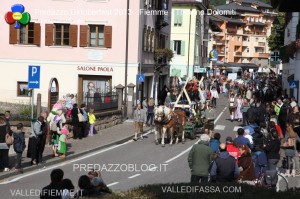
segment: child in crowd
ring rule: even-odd
[[[94,109],[91,108],[88,114],[89,122],[90,125],[89,136],[93,136],[95,134],[93,132],[94,128],[94,124],[96,120],[96,118],[94,114]]]
[[[59,145],[58,152],[62,155],[58,156],[61,158],[65,158],[66,156],[67,148],[66,144],[67,140],[67,137],[69,133],[68,126],[67,124],[64,124],[62,129],[57,131],[57,132],[60,136],[59,137]]]
[[[244,137],[248,139],[250,142],[250,144],[253,144],[253,138],[250,134],[250,130],[249,129],[245,129],[244,132],[245,132]]]
[[[16,153],[17,154],[16,157],[15,169],[22,173],[23,172],[21,164],[22,158],[22,154],[26,146],[25,141],[25,132],[23,130],[23,125],[24,124],[20,123],[18,124],[17,125],[17,130],[14,132],[13,133],[14,142],[13,145],[14,150]]]
[[[112,192],[107,186],[104,182],[101,176],[101,173],[99,172],[97,172],[93,170],[88,172],[88,177],[90,178],[91,182],[91,183],[95,188],[97,191],[105,193],[112,193]]]

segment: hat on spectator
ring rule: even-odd
[[[210,138],[207,134],[203,134],[200,136],[200,140],[206,142],[207,142],[211,139]]]
[[[226,139],[226,143],[232,143],[233,141],[232,137],[228,136]]]

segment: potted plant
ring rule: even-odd
[[[165,49],[156,49],[154,55],[155,62],[156,60],[159,63],[166,63],[168,61],[169,63],[172,59],[174,55],[173,51],[172,50],[168,48],[163,48]]]

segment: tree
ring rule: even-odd
[[[280,48],[284,46],[284,33],[285,17],[285,13],[281,12],[278,15],[277,19],[275,18],[274,20],[273,25],[271,32],[271,34],[267,39],[269,47],[271,51],[279,50]],[[274,22],[278,22],[276,23],[274,23]]]

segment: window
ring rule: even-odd
[[[249,53],[249,48],[247,48],[247,53]]]
[[[29,23],[26,25],[21,25],[20,29],[15,29],[13,24],[10,26],[9,41],[10,44],[16,44],[31,45],[35,45],[40,46],[40,24],[38,23]]]
[[[69,45],[69,41],[70,37],[69,30],[70,24],[55,24],[55,45],[60,45],[62,46],[67,45],[67,46]]]
[[[258,38],[255,38],[256,42],[258,42]]]
[[[112,48],[112,26],[106,26],[99,24],[91,24],[87,25],[80,25],[80,47],[97,47]],[[77,35],[77,29],[75,29],[74,25],[70,25],[70,42],[72,42],[73,40],[75,47],[77,44],[77,37],[74,36]]]
[[[90,31],[90,46],[93,47],[100,47],[104,46],[104,26],[102,25],[89,25]]]
[[[238,36],[238,41],[240,41],[240,36]]]
[[[28,89],[28,82],[17,82],[17,96],[20,97],[31,97],[31,89]]]
[[[232,41],[234,41],[234,36],[232,36]]]
[[[173,48],[174,52],[178,55],[184,55],[185,51],[185,42],[181,40],[174,40]]]
[[[182,19],[183,11],[181,10],[174,10],[174,26],[182,26]]]

